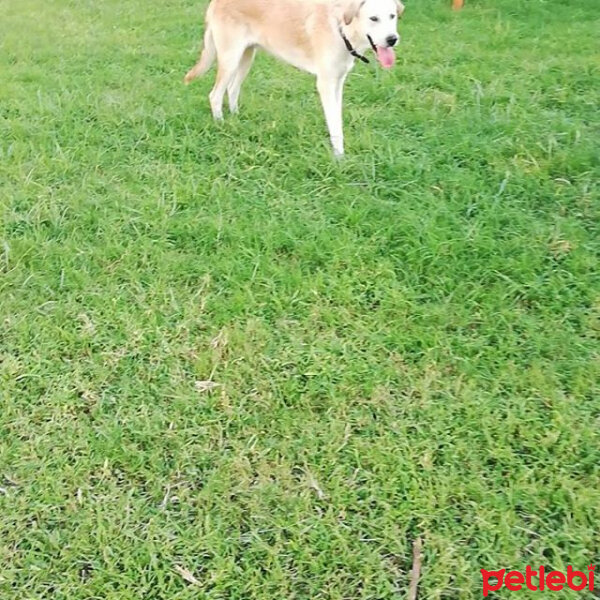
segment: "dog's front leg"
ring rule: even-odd
[[[342,156],[344,152],[343,125],[342,120],[342,95],[343,77],[317,76],[317,86],[323,107],[324,112],[335,156]]]

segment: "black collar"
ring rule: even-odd
[[[377,48],[372,39],[370,35],[367,34],[368,41],[369,41],[372,48],[375,54],[377,55]]]
[[[363,62],[368,64],[371,61],[363,55],[359,54],[354,48],[351,43],[345,35],[339,26],[339,32],[349,53],[354,57],[357,58]],[[372,47],[376,52],[376,48],[370,36],[367,36]]]

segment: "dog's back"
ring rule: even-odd
[[[314,73],[316,58],[315,46],[322,37],[318,35],[328,22],[330,3],[314,0],[212,0],[207,10],[204,49],[199,61],[188,73],[185,78],[186,83],[205,73],[212,64],[215,56],[219,56],[242,41],[246,47],[259,46],[275,56],[303,70]]]

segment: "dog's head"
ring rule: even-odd
[[[404,6],[400,0],[345,0],[343,8],[343,21],[345,25],[354,24],[355,30],[369,40],[370,44],[375,46],[379,62],[385,68],[389,68],[393,65],[395,57],[393,49],[400,39],[397,29],[398,25],[398,19],[404,11]]]

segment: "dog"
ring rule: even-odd
[[[396,27],[405,7],[399,0],[212,0],[207,9],[203,49],[199,61],[186,75],[184,80],[186,84],[207,72],[217,58],[217,73],[215,83],[209,97],[213,117],[220,121],[223,117],[223,98],[227,91],[231,113],[237,113],[241,87],[251,67],[257,48],[262,48],[276,57],[316,76],[317,88],[322,104],[334,154],[340,157],[344,152],[342,113],[342,99],[344,82],[356,59],[367,62],[364,52],[372,48],[382,68],[392,68],[395,58],[394,49],[400,38]]]

